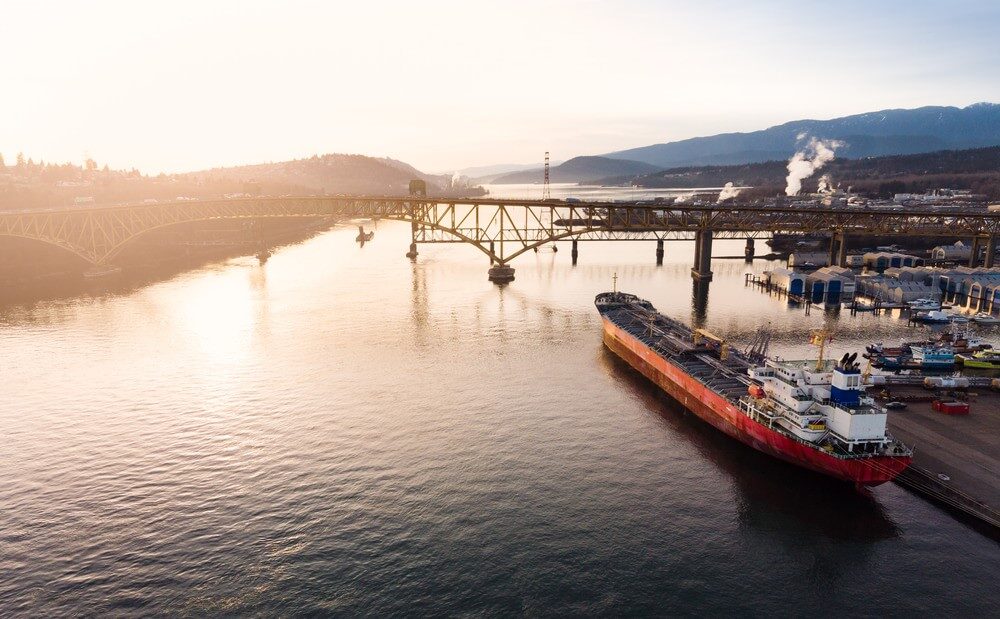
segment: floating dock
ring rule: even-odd
[[[971,412],[967,415],[950,415],[932,410],[933,399],[953,399],[915,385],[892,384],[888,386],[888,398],[880,398],[881,403],[894,400],[905,402],[908,408],[890,411],[888,426],[892,435],[914,449],[912,465],[897,478],[895,482],[938,503],[973,517],[993,528],[994,532],[1000,533],[1000,452],[997,445],[1000,434],[1000,393],[977,387],[968,397]]]

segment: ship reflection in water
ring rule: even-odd
[[[901,532],[869,490],[858,490],[853,486],[780,461],[756,451],[726,436],[702,421],[607,349],[601,355],[601,362],[613,380],[624,386],[670,428],[671,434],[683,439],[695,447],[703,458],[726,473],[739,493],[736,504],[741,528],[762,532],[796,530],[803,536],[820,536],[840,541],[873,542],[898,536]],[[799,546],[799,541],[788,540],[791,546]]]
[[[771,268],[774,263],[715,260],[710,288],[692,288],[690,243],[668,243],[663,267],[655,266],[654,243],[581,243],[578,266],[570,266],[570,251],[528,253],[515,260],[516,282],[501,289],[486,281],[487,260],[464,245],[422,245],[415,263],[405,257],[411,230],[405,223],[379,222],[378,234],[359,248],[356,224],[347,224],[297,245],[278,248],[263,266],[251,255],[137,283],[126,270],[119,285],[54,299],[0,300],[1,397],[0,615],[649,615],[727,615],[743,607],[762,615],[894,612],[986,615],[994,613],[996,546],[933,506],[887,482],[866,494],[772,459],[727,438],[677,407],[606,351],[592,300],[619,275],[619,287],[639,293],[667,315],[689,319],[743,347],[767,321],[775,332],[770,347],[789,359],[809,357],[808,330],[824,326],[839,333],[828,354],[832,359],[877,340],[913,340],[911,328],[891,316],[809,314],[743,286],[743,274]],[[719,240],[719,254],[741,255],[744,242]]]

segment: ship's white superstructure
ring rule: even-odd
[[[886,432],[887,412],[865,393],[864,381],[854,357],[846,355],[839,361],[803,361],[767,360],[765,365],[752,367],[748,371],[749,376],[760,383],[760,390],[751,390],[752,397],[748,402],[756,413],[787,430],[804,441],[823,444],[850,453],[871,453],[880,451],[893,440]]]

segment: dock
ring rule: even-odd
[[[949,415],[934,411],[931,403],[934,398],[949,399],[916,385],[888,385],[887,397],[879,397],[880,403],[895,400],[905,402],[908,408],[890,411],[888,424],[891,434],[915,450],[912,465],[896,479],[896,483],[949,508],[973,517],[1000,532],[1000,452],[997,448],[997,440],[1000,435],[1000,393],[977,387],[966,395],[970,408],[969,415]]]

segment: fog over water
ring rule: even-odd
[[[282,248],[262,267],[251,257],[213,263],[154,283],[0,307],[1,428],[0,457],[0,615],[277,613],[404,614],[720,614],[744,607],[762,614],[993,614],[997,605],[998,546],[931,504],[890,483],[866,493],[780,463],[721,435],[670,401],[604,349],[593,297],[618,277],[619,287],[650,299],[662,312],[703,325],[743,346],[767,322],[777,332],[771,350],[789,358],[814,354],[806,340],[809,329],[827,325],[837,331],[830,355],[856,350],[874,339],[894,340],[917,332],[897,317],[802,310],[743,286],[744,273],[775,266],[766,261],[716,260],[708,298],[693,293],[691,242],[667,242],[665,265],[655,267],[653,242],[581,242],[579,265],[570,267],[569,242],[515,259],[516,282],[501,288],[487,282],[484,255],[466,245],[421,245],[416,263],[405,260],[409,225],[378,221],[374,241],[359,248],[354,225],[346,223],[305,242]],[[715,255],[741,255],[743,241],[716,241]]]

